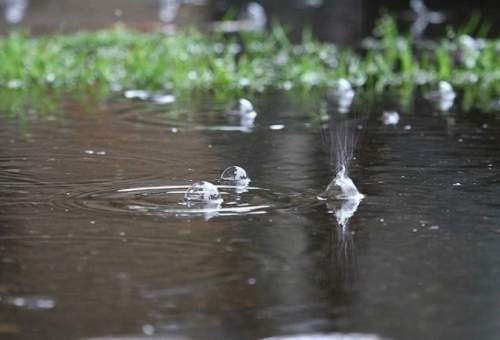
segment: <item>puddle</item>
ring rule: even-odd
[[[129,338],[229,338],[342,338],[379,339],[429,338],[438,333],[445,338],[468,339],[497,334],[498,288],[498,193],[500,189],[500,125],[494,116],[457,113],[455,104],[447,114],[425,104],[413,113],[391,107],[365,109],[354,103],[345,121],[328,120],[329,115],[342,115],[338,110],[300,103],[285,97],[265,96],[254,104],[257,115],[251,129],[242,129],[236,116],[227,113],[229,104],[175,102],[163,105],[119,99],[94,114],[75,106],[59,121],[30,123],[26,131],[20,131],[12,121],[1,117],[0,140],[5,147],[0,149],[1,224],[0,243],[0,311],[8,323],[14,320],[17,334],[26,339],[48,334],[47,338]],[[322,196],[340,164],[346,165],[360,198],[339,200],[335,194]],[[197,181],[213,182],[219,194],[216,201],[190,203],[183,200],[187,190]],[[224,180],[241,180],[242,186],[219,182],[225,169],[236,164],[246,170],[225,171]],[[385,125],[383,115],[397,110],[398,122]],[[78,320],[79,326],[66,320]]]

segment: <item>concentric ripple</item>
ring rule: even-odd
[[[91,210],[94,212],[135,214],[161,217],[190,218],[200,217],[207,220],[215,217],[266,214],[271,211],[282,211],[291,209],[305,202],[304,198],[297,194],[290,193],[286,194],[274,192],[268,189],[256,187],[244,187],[225,185],[216,185],[223,201],[209,202],[200,202],[196,204],[186,203],[183,198],[190,185],[168,185],[166,186],[134,187],[119,189],[114,189],[90,192],[64,198],[64,204],[68,206]]]
[[[120,118],[126,122],[154,128],[168,129],[173,132],[212,131],[228,132],[249,133],[262,130],[275,131],[280,131],[286,129],[304,129],[310,127],[311,123],[308,116],[299,117],[295,111],[293,115],[288,112],[272,112],[272,114],[265,112],[256,116],[248,115],[241,115],[233,113],[228,105],[215,105],[203,106],[197,105],[187,108],[184,106],[161,107],[147,103],[142,103],[142,105],[138,105],[117,111]]]

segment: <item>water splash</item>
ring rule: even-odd
[[[352,180],[347,174],[346,166],[342,166],[341,170],[337,173],[335,177],[330,183],[327,187],[323,195],[328,198],[334,198],[344,200],[358,200],[363,199],[364,195],[360,193],[356,186]]]
[[[445,17],[442,13],[434,11],[429,10],[428,8],[422,0],[411,0],[410,5],[416,16],[415,20],[411,27],[411,32],[414,37],[420,38],[425,30],[429,24],[440,24],[445,21]]]
[[[449,111],[453,105],[456,95],[451,84],[445,81],[440,81],[437,89],[429,92],[425,94],[425,98],[432,102],[440,111],[445,112]]]
[[[230,117],[232,116],[239,120],[239,127],[238,127],[241,132],[247,132],[247,133],[252,131],[255,125],[255,120],[257,116],[257,112],[255,110],[253,104],[248,100],[243,98],[238,101],[233,110],[228,112],[228,116]]]
[[[336,106],[336,110],[340,113],[348,113],[354,98],[355,94],[351,84],[347,79],[341,78],[336,81],[334,85],[332,90],[328,94],[328,99]]]
[[[382,120],[385,126],[393,125],[393,126],[398,124],[400,120],[400,118],[399,114],[395,111],[385,111],[382,116]]]
[[[214,24],[213,28],[214,30],[228,33],[242,31],[260,31],[265,29],[268,20],[266,12],[264,8],[259,3],[255,2],[250,2],[238,16],[237,20],[233,20],[218,22]]]
[[[354,149],[356,142],[356,131],[354,124],[350,124],[345,116],[338,116],[333,115],[330,120],[329,131],[330,157],[335,166],[336,175],[328,185],[324,192],[319,195],[318,199],[327,201],[327,206],[336,216],[338,225],[343,228],[346,228],[350,219],[356,211],[364,195],[360,193],[353,181],[349,176],[348,170],[354,155]]]

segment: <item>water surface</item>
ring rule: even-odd
[[[402,114],[398,126],[383,126],[380,109],[360,109],[355,124],[358,138],[350,174],[365,197],[346,228],[339,228],[335,214],[338,205],[316,200],[334,175],[326,136],[317,120],[309,118],[311,110],[283,98],[270,97],[255,103],[259,115],[249,129],[224,129],[239,124],[222,114],[223,108],[206,103],[196,110],[184,103],[161,107],[118,100],[89,112],[74,104],[67,105],[63,118],[53,121],[33,120],[24,125],[0,115],[0,335],[7,339],[79,339],[114,336],[150,336],[195,339],[255,339],[272,336],[314,333],[360,333],[395,339],[496,339],[500,333],[500,238],[500,124],[496,116],[477,113],[440,115],[419,102],[419,112]],[[256,190],[230,195],[226,203],[260,207],[255,213],[175,215],[163,210],[179,204],[177,196],[116,196],[119,189],[163,186],[187,186],[198,180],[215,180],[226,167],[238,164],[246,169]],[[160,209],[129,209],[133,204]]]

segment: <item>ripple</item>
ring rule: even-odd
[[[183,199],[185,192],[191,187],[188,185],[169,185],[165,186],[135,187],[88,192],[64,197],[59,197],[56,201],[68,208],[76,208],[106,213],[110,212],[165,217],[188,218],[200,217],[207,220],[216,217],[265,214],[271,211],[283,211],[296,207],[305,202],[304,198],[292,193],[284,194],[274,192],[268,189],[257,187],[244,187],[224,185],[216,185],[223,199],[223,203],[205,203],[193,205],[186,204]],[[312,196],[306,201],[311,203]]]
[[[221,105],[212,105],[208,107],[184,107],[180,106],[172,108],[164,109],[154,105],[145,104],[115,111],[123,121],[130,123],[143,125],[152,128],[163,129],[167,129],[174,133],[182,132],[205,131],[235,132],[246,133],[250,133],[263,130],[277,132],[292,128],[295,129],[306,129],[311,127],[308,117],[301,115],[286,113],[261,114],[256,116],[247,116],[235,114],[230,110]]]

